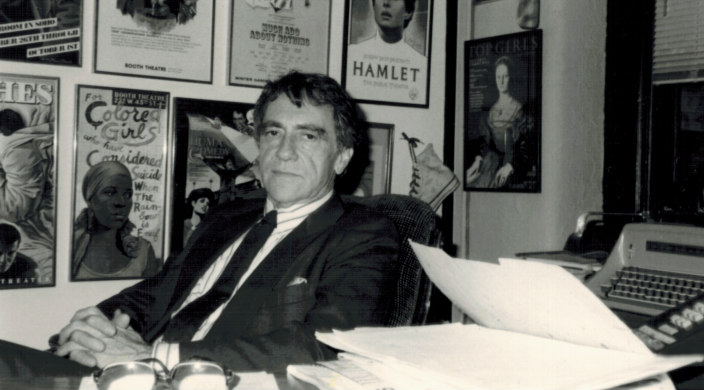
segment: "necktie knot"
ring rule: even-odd
[[[277,211],[275,210],[271,210],[273,211],[270,211],[266,214],[265,215],[261,222],[264,224],[268,224],[272,226],[274,228],[276,228],[277,224]]]

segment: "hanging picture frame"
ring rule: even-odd
[[[468,41],[465,42],[465,109],[464,166],[464,189],[476,191],[516,192],[538,193],[541,188],[541,92],[542,58],[542,30],[531,30],[524,32]]]
[[[222,203],[249,196],[256,196],[261,186],[251,170],[253,160],[258,156],[258,149],[254,138],[253,111],[253,104],[223,101],[175,97],[174,101],[175,153],[174,162],[173,227],[171,237],[171,251],[180,251],[188,240],[202,217],[206,216],[210,208]]]
[[[94,68],[95,73],[102,73],[204,83],[212,83],[213,67],[214,9],[212,1],[187,2],[183,1],[150,2],[140,1],[121,1],[96,1]]]
[[[56,157],[59,107],[59,78],[12,74],[0,74],[0,255],[6,256],[0,266],[0,290],[7,289],[54,286],[56,271],[56,223],[56,206],[57,161]]]
[[[38,63],[54,65],[81,66],[83,33],[82,29],[83,13],[83,0],[45,1],[24,1],[3,1],[0,20],[0,60],[21,61],[31,63]]]
[[[228,81],[230,85],[250,87],[263,87],[267,81],[276,79],[293,70],[312,73],[328,74],[329,60],[331,0],[301,1],[269,1],[246,0],[232,2]]]
[[[70,279],[74,281],[128,279],[152,276],[160,269],[164,259],[165,237],[165,211],[167,207],[168,132],[169,92],[163,92],[77,84],[76,97],[76,125],[74,145],[73,219],[71,247]]]
[[[429,104],[430,65],[433,0],[417,0],[412,8],[406,8],[405,2],[394,2],[390,8],[381,3],[370,0],[346,0],[343,58],[342,85],[356,100],[362,103],[382,104],[426,108]]]

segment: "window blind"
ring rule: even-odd
[[[653,62],[653,83],[659,83],[698,81],[704,79],[704,0],[656,0],[654,31]]]

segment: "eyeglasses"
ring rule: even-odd
[[[189,390],[201,389],[228,390],[234,388],[240,378],[217,362],[201,359],[195,359],[180,363],[169,370],[160,360],[151,358],[142,360],[112,363],[93,373],[93,378],[99,390]]]

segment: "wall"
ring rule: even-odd
[[[570,233],[574,230],[577,217],[583,212],[601,210],[602,202],[604,94],[605,62],[606,0],[583,1],[541,0],[540,28],[543,32],[542,109],[542,191],[537,194],[522,194],[491,192],[464,192],[455,197],[456,214],[465,216],[454,221],[454,237],[462,257],[493,260],[503,256],[511,256],[518,252],[561,249]],[[521,31],[516,22],[517,0],[497,0],[476,5],[473,10],[466,2],[460,2],[458,50],[458,85],[463,85],[463,41],[517,32]],[[463,91],[460,87],[457,92],[455,163],[457,175],[462,177]]]
[[[0,291],[0,306],[3,314],[0,318],[0,338],[42,349],[47,348],[46,339],[66,324],[77,309],[92,305],[134,283],[132,281],[69,282],[69,264],[73,168],[72,164],[73,134],[75,112],[74,99],[77,84],[134,88],[170,92],[172,97],[184,97],[254,103],[259,93],[260,89],[227,86],[227,55],[230,7],[230,2],[220,0],[215,2],[214,80],[212,85],[98,74],[93,73],[94,1],[83,0],[83,67],[55,67],[44,65],[0,61],[0,72],[9,73],[60,77],[59,129],[58,134],[57,257],[56,287]],[[369,121],[395,124],[395,129],[392,162],[392,193],[408,193],[412,170],[407,144],[399,138],[402,131],[425,142],[434,144],[436,150],[441,156],[443,148],[444,89],[445,47],[445,24],[446,6],[444,1],[435,1],[433,17],[430,105],[428,109],[406,108],[376,105],[362,105]],[[332,8],[329,74],[340,81],[344,17],[344,1],[333,0]]]

